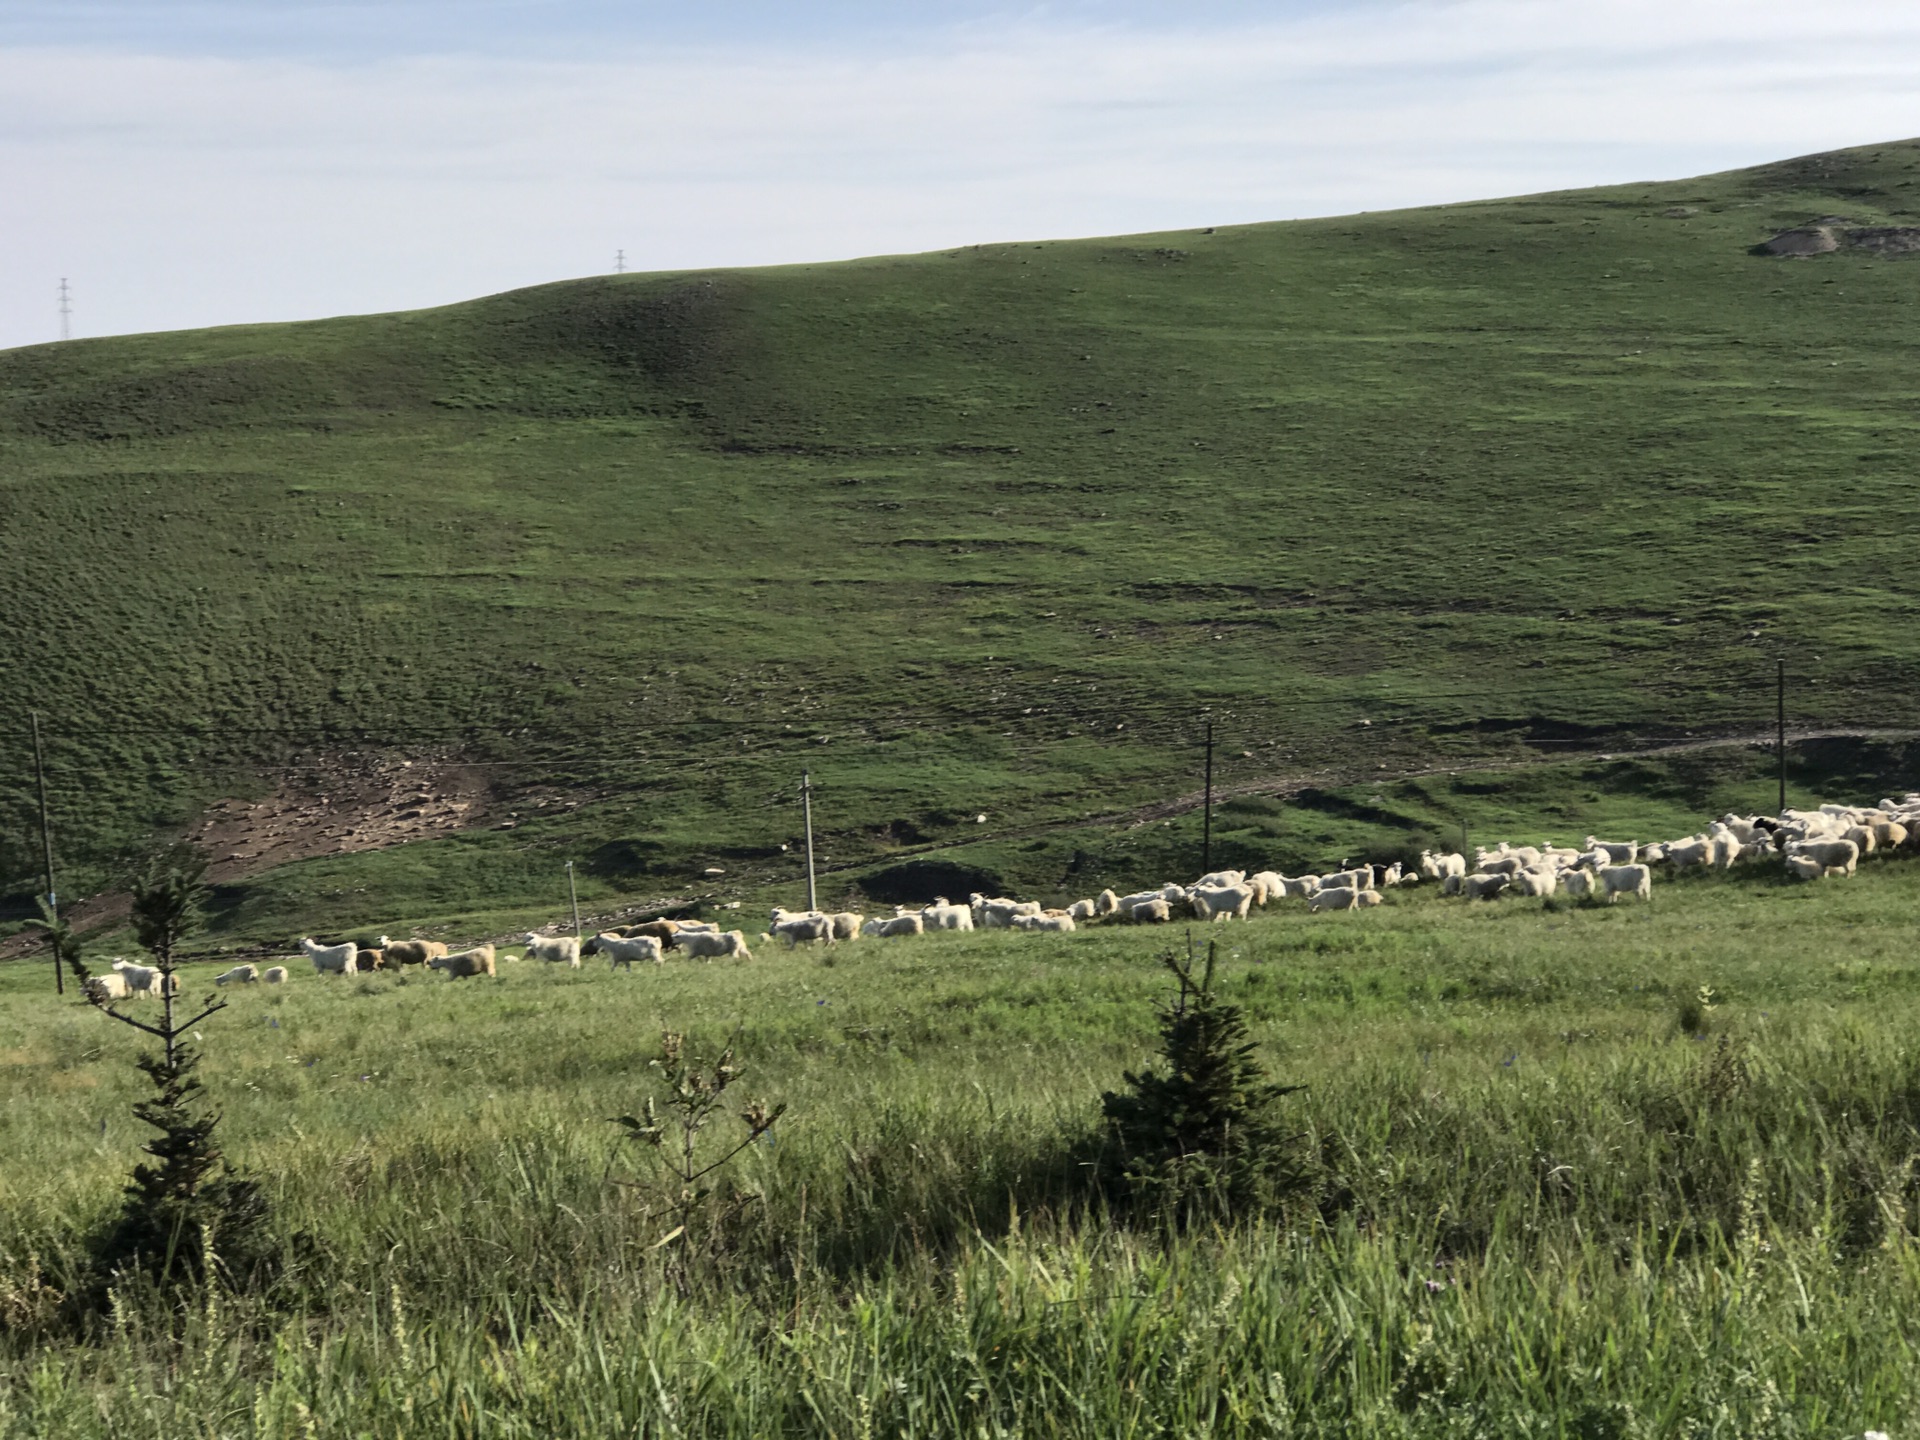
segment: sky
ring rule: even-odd
[[[660,270],[811,262],[1005,240],[1115,234],[1347,213],[1702,173],[1920,133],[1920,7],[1879,0],[1150,0],[678,0],[0,0],[0,349],[59,339],[58,284],[68,279],[75,337],[419,308],[616,268]]]

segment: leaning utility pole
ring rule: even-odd
[[[803,771],[803,780],[801,790],[805,836],[807,884],[807,905],[809,912],[817,910],[814,849],[811,821],[811,798],[810,771]]]
[[[1778,776],[1778,815],[1786,810],[1787,780],[1785,708],[1785,659],[1780,657],[1777,661],[1777,754]]]
[[[1213,799],[1213,723],[1210,719],[1206,724],[1205,745],[1205,765],[1202,874],[1211,873],[1211,818]]]
[[[44,871],[49,919],[57,922],[57,896],[54,879],[49,811],[40,732],[39,715],[37,711],[30,711],[33,753],[38,795]],[[64,978],[59,956],[56,950],[54,961],[57,994],[64,995]]]

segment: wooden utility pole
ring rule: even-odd
[[[1202,874],[1211,873],[1211,817],[1213,798],[1213,723],[1210,719],[1206,724],[1205,745],[1205,764]]]
[[[49,918],[57,920],[57,893],[55,888],[49,811],[44,769],[38,711],[30,711],[32,742],[38,796],[44,872]],[[57,994],[64,995],[64,978],[59,956],[55,953],[54,962]]]
[[[1778,806],[1776,814],[1781,814],[1786,810],[1787,778],[1785,709],[1785,664],[1783,656],[1777,660],[1777,754],[1778,776]]]
[[[574,861],[568,860],[565,865],[568,882],[573,924],[573,933],[576,938],[581,935],[581,925],[574,871]]]
[[[817,911],[814,847],[811,820],[811,797],[810,772],[804,770],[801,790],[805,836],[807,888],[807,905],[809,912]]]

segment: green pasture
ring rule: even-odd
[[[941,843],[1071,824],[1195,789],[1203,720],[1216,723],[1220,782],[1370,777],[1766,731],[1776,656],[1789,659],[1796,725],[1910,727],[1919,642],[1905,525],[1914,492],[1911,366],[1917,266],[1855,252],[1787,261],[1747,253],[1779,228],[1834,214],[1861,225],[1912,223],[1920,148],[1902,141],[1707,177],[1333,219],[1084,241],[1002,244],[844,264],[574,280],[431,311],[34,346],[0,356],[0,920],[26,916],[37,863],[25,712],[44,711],[65,892],[95,892],[215,796],[259,794],[326,759],[361,754],[451,755],[488,765],[503,797],[548,785],[584,802],[537,830],[622,896],[680,892],[715,859],[782,865],[802,765],[833,789],[836,860],[877,862],[910,835]],[[407,907],[486,907],[521,863],[448,838]]]
[[[1769,868],[1657,883],[1651,905],[1466,904],[1412,891],[1371,912],[1316,916],[1290,909],[1214,927],[1226,995],[1245,1007],[1275,1076],[1311,1087],[1289,1101],[1317,1187],[1291,1211],[1179,1235],[1119,1224],[1090,1204],[1071,1150],[1124,1070],[1146,1064],[1167,979],[1155,960],[1185,929],[1098,927],[1071,936],[941,935],[625,972],[506,963],[497,982],[379,975],[248,989],[205,1025],[205,1078],[230,1157],[266,1180],[293,1268],[274,1300],[221,1298],[166,1326],[139,1294],[93,1344],[35,1338],[32,1323],[137,1152],[132,1033],[51,993],[42,966],[0,972],[0,1436],[1171,1435],[1907,1436],[1920,1377],[1912,1317],[1920,1297],[1920,970],[1915,960],[1916,861],[1875,857],[1853,881],[1791,886]],[[648,1057],[667,1028],[710,1053],[731,1039],[747,1072],[740,1093],[790,1104],[789,1116],[729,1174],[733,1205],[682,1295],[666,1282],[640,1154],[609,1122],[649,1094]],[[1704,1029],[1680,1023],[1706,987]]]

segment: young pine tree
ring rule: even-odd
[[[176,864],[151,871],[133,886],[132,919],[137,939],[159,970],[160,1022],[152,1025],[116,1008],[99,987],[91,985],[75,939],[62,921],[49,923],[57,956],[82,982],[83,995],[109,1016],[160,1041],[160,1051],[139,1057],[136,1063],[152,1083],[153,1094],[134,1106],[134,1115],[158,1132],[143,1148],[153,1162],[137,1165],[124,1191],[121,1209],[97,1236],[91,1254],[100,1290],[138,1274],[165,1291],[214,1279],[238,1287],[264,1281],[272,1269],[266,1231],[267,1206],[258,1184],[228,1166],[214,1138],[220,1115],[206,1104],[195,1071],[201,1059],[188,1040],[194,1028],[226,1006],[213,999],[189,1018],[180,1018],[175,950],[200,922],[205,892],[198,864]]]
[[[1272,1083],[1258,1058],[1243,1011],[1214,992],[1216,950],[1210,941],[1204,971],[1196,978],[1191,954],[1184,961],[1170,951],[1162,959],[1178,983],[1175,999],[1160,1010],[1161,1069],[1124,1074],[1127,1090],[1102,1094],[1104,1132],[1103,1171],[1111,1196],[1172,1220],[1232,1219],[1241,1214],[1270,1208],[1304,1185],[1306,1175],[1296,1152],[1298,1138],[1280,1122],[1277,1101],[1306,1087]]]

